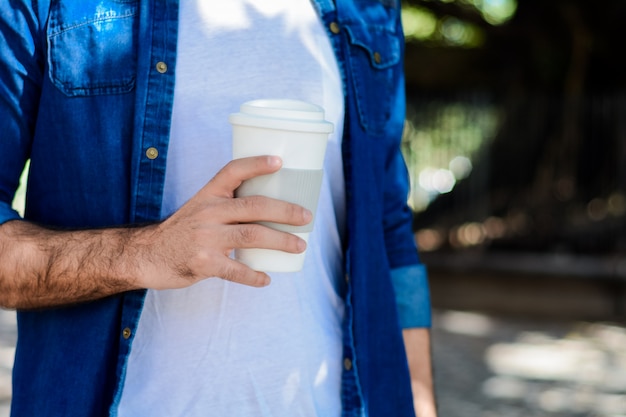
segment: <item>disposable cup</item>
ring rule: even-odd
[[[324,110],[319,106],[302,101],[283,99],[262,99],[244,103],[240,107],[240,112],[228,116],[233,129],[233,159],[262,155],[274,155],[282,158],[282,168],[275,173],[261,176],[245,181],[235,192],[236,197],[260,195],[295,203],[305,207],[313,213],[313,220],[306,226],[294,226],[278,223],[258,222],[271,228],[295,234],[308,242],[309,235],[313,227],[323,174],[323,164],[329,133],[333,132],[333,125],[324,119]],[[294,272],[302,269],[306,253],[293,254],[277,250],[258,248],[235,250],[235,259],[257,270],[271,272]]]

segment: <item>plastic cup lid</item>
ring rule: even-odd
[[[329,133],[333,131],[333,124],[324,119],[324,109],[314,104],[302,101],[286,99],[260,99],[247,102],[240,106],[240,112],[229,115],[229,122],[234,125],[239,125],[278,129],[313,132],[316,133]]]

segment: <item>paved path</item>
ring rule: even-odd
[[[626,417],[626,326],[611,323],[539,320],[492,316],[447,310],[435,312],[433,334],[434,364],[440,417]],[[8,417],[11,394],[10,375],[16,337],[14,313],[0,310],[0,417]]]
[[[456,311],[440,311],[435,314],[433,337],[435,375],[440,417],[626,417],[626,327],[614,323],[537,320],[497,317]]]
[[[8,417],[11,397],[11,372],[13,359],[15,350],[16,332],[15,313],[2,310],[0,310],[0,417]]]

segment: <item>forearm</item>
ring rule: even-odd
[[[217,277],[247,285],[258,287],[269,285],[270,278],[266,273],[256,271],[230,258],[232,251],[237,248],[263,248],[295,253],[303,252],[307,245],[302,239],[290,233],[278,231],[255,223],[261,221],[276,222],[298,226],[308,224],[312,219],[312,214],[302,207],[283,201],[257,196],[234,198],[234,191],[244,180],[276,172],[282,164],[280,158],[260,156],[235,160],[228,164],[191,199],[169,218],[160,223],[142,227],[73,231],[53,231],[19,220],[10,221],[0,226],[0,308],[39,308],[91,300],[137,288],[172,289],[187,287],[207,277]]]
[[[436,409],[431,360],[430,331],[426,328],[409,328],[403,330],[403,334],[409,367],[414,401],[415,412],[418,417],[433,417],[437,416]]]
[[[49,230],[24,221],[11,221],[0,226],[0,305],[5,308],[24,309],[49,307],[91,300],[138,288],[138,277],[141,271],[140,264],[150,251],[142,250],[142,234],[147,234],[148,230],[136,229],[112,229],[77,231],[61,231]]]

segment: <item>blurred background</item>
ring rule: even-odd
[[[430,274],[434,313],[433,344],[435,379],[440,417],[626,417],[626,116],[626,65],[622,55],[622,24],[626,17],[626,0],[403,0],[402,14],[406,37],[406,63],[408,114],[402,146],[413,184],[409,201],[415,213],[415,236]],[[15,339],[15,318],[12,312],[0,311],[0,417],[7,416],[11,397],[10,376]],[[16,207],[23,207],[22,191],[15,200]]]
[[[408,113],[403,148],[413,184],[409,201],[415,212],[415,236],[430,274],[434,314],[433,349],[437,392],[441,417],[542,416],[626,416],[626,305],[624,301],[626,270],[626,93],[621,27],[626,16],[625,1],[545,0],[404,0],[402,12],[406,38],[406,64]]]

